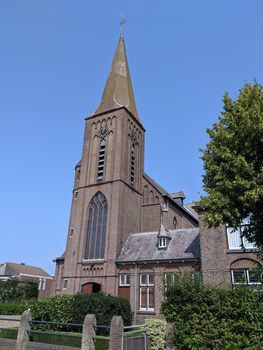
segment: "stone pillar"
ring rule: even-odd
[[[174,350],[173,337],[173,324],[169,323],[167,323],[166,330],[166,350]]]
[[[93,337],[97,336],[96,335],[96,331],[95,328],[97,324],[96,317],[96,316],[92,314],[87,314],[89,315],[86,315],[83,325],[82,340],[81,346],[81,350],[95,350],[95,343]]]
[[[31,330],[30,322],[32,319],[31,313],[30,310],[27,310],[26,312],[25,310],[21,317],[18,332],[16,344],[16,350],[26,350],[29,342],[29,336],[28,331]]]
[[[110,326],[110,333],[109,350],[120,350],[122,349],[122,345],[123,327],[123,320],[121,316],[113,316]]]

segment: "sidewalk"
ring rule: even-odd
[[[19,326],[19,322],[21,317],[20,315],[0,315],[0,328],[10,328],[17,327]],[[4,319],[6,320],[1,320]],[[14,320],[16,321],[13,321]]]

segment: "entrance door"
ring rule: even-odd
[[[94,283],[90,282],[92,283],[87,283],[83,285],[82,286],[81,293],[83,294],[87,294],[96,293],[100,292],[101,289],[101,285],[97,283]]]

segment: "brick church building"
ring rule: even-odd
[[[65,253],[56,259],[55,294],[94,293],[99,291],[115,295],[119,295],[129,299],[137,320],[146,316],[159,314],[165,281],[175,282],[178,273],[191,272],[195,276],[202,271],[204,283],[257,283],[261,283],[250,271],[257,259],[254,254],[255,247],[242,238],[240,229],[234,231],[229,228],[207,229],[202,223],[196,211],[190,206],[184,205],[184,192],[169,193],[144,172],[144,140],[145,130],[137,111],[131,80],[123,37],[120,36],[100,103],[95,112],[86,119],[82,158],[75,168],[75,177],[69,226]]]

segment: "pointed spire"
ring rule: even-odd
[[[130,76],[128,64],[123,36],[121,35],[119,39],[112,63],[110,73],[107,80],[103,93],[101,101],[98,107],[95,112],[95,114],[105,112],[109,110],[122,107],[126,107],[139,122],[140,120],[137,111]]]

